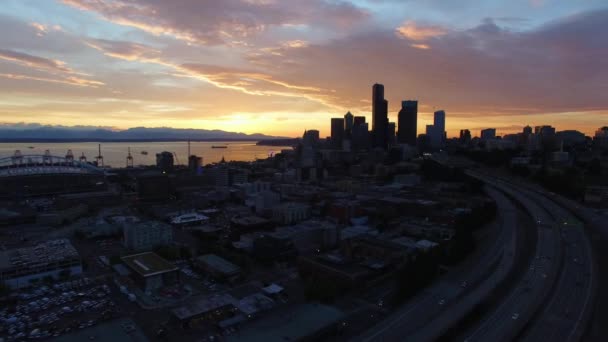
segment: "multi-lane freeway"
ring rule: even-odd
[[[356,341],[386,341],[399,340],[406,336],[421,336],[415,340],[435,339],[445,332],[463,316],[475,307],[479,300],[490,294],[511,272],[517,255],[517,234],[521,228],[518,224],[518,211],[513,203],[502,193],[493,189],[488,189],[488,193],[494,198],[499,208],[499,233],[497,238],[490,246],[486,246],[485,252],[476,260],[474,265],[470,265],[461,272],[442,279],[436,284],[411,300],[406,305],[360,337]]]
[[[597,284],[593,251],[585,230],[586,224],[578,219],[587,213],[571,212],[575,207],[538,189],[470,170],[468,174],[487,183],[488,192],[496,201],[499,208],[501,228],[498,238],[474,271],[466,272],[450,280],[444,279],[425,291],[358,339],[362,341],[388,341],[405,339],[420,341],[429,341],[441,338],[451,340],[481,341],[494,340],[499,341],[518,340],[537,341],[543,339],[573,341],[582,339],[591,317]],[[528,214],[534,225],[523,227],[518,224],[515,203]],[[517,234],[536,236],[535,244],[518,244]],[[479,314],[478,304],[492,302],[493,306],[484,308],[482,317],[472,317]],[[526,260],[516,260],[523,255],[527,256]],[[517,278],[512,273],[522,273]]]

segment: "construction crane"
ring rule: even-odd
[[[102,167],[104,166],[104,162],[103,157],[101,153],[101,144],[98,144],[98,156],[95,158],[98,166]]]
[[[130,151],[130,147],[128,147],[128,154],[126,158],[126,167],[128,168],[132,168],[133,166],[133,158]]]

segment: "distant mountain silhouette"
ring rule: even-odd
[[[76,141],[96,140],[103,141],[153,141],[184,140],[207,140],[211,141],[228,140],[257,140],[280,139],[285,137],[270,136],[259,133],[250,134],[231,132],[220,130],[190,129],[180,129],[164,127],[153,128],[139,127],[131,128],[124,130],[114,130],[110,128],[102,127],[80,126],[69,127],[65,126],[47,126],[36,124],[18,124],[10,125],[0,125],[0,141]]]

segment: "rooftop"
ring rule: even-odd
[[[152,252],[146,252],[144,253],[121,257],[122,261],[132,270],[144,277],[147,277],[155,275],[178,270],[178,268],[174,265]]]
[[[197,260],[206,264],[210,267],[226,275],[230,275],[235,274],[240,272],[240,268],[232,263],[214,254],[209,254],[198,257]]]

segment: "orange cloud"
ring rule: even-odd
[[[430,49],[430,46],[426,44],[410,44],[410,46],[418,49],[426,50]]]
[[[448,33],[448,30],[444,27],[432,25],[419,25],[412,21],[407,21],[399,27],[396,30],[397,35],[404,38],[415,41],[424,41],[433,38],[439,37],[444,35]]]
[[[31,80],[45,82],[56,83],[76,86],[85,87],[97,87],[105,84],[98,81],[88,80],[80,78],[74,77],[69,77],[61,79],[54,79],[50,78],[33,76],[18,74],[4,73],[0,73],[0,77],[16,80]]]

